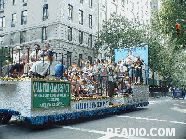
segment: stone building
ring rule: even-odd
[[[100,0],[99,13],[99,31],[100,29],[101,31],[103,22],[109,20],[111,16],[111,14],[123,16],[127,18],[128,20],[132,21],[136,20],[140,22],[142,24],[150,24],[151,19],[153,16],[152,12],[155,10],[158,10],[160,7],[160,0]],[[102,49],[101,49],[99,54],[99,58],[108,59],[109,59],[109,56],[106,54],[109,54],[110,50],[104,48],[107,48],[108,44],[105,44]],[[133,47],[132,45],[131,47]],[[121,47],[122,49],[122,46]]]
[[[51,47],[57,54],[57,59],[61,58],[63,52],[63,57],[66,64],[70,65],[74,63],[81,65],[81,59],[93,61],[94,57],[93,51],[94,41],[97,36],[96,34],[98,30],[98,0],[34,0],[0,0],[0,35],[1,47],[13,47],[17,45],[21,46],[23,53],[24,51],[24,45],[29,45],[33,51],[34,49],[34,44],[39,44],[43,50],[45,43],[49,43]]]

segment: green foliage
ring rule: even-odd
[[[140,28],[144,26],[142,26],[137,22],[132,22],[128,20],[124,17],[112,15],[112,16],[109,20],[104,22],[102,26],[103,26],[102,30],[98,33],[99,35],[98,39],[96,40],[95,47],[97,50],[102,47],[103,44],[107,44],[107,49],[113,50],[111,51],[112,53],[114,49],[122,48],[126,47],[125,48],[136,46],[138,46],[144,43],[145,34],[145,30]],[[113,55],[113,54],[114,53],[110,54]]]
[[[186,1],[184,0],[166,0],[166,2],[163,2],[160,10],[154,12],[154,16],[152,20],[152,23],[149,36],[150,36],[148,40],[149,42],[149,59],[151,60],[149,65],[152,68],[164,78],[164,80],[172,79],[174,81],[181,81],[185,82],[185,86],[186,84],[186,75],[185,77],[186,69],[185,65],[186,63],[186,59],[182,56],[185,56],[184,50],[186,43],[186,30],[185,32],[186,26]],[[177,34],[176,29],[176,24],[178,24],[178,22],[181,26],[181,34],[179,35]]]
[[[103,29],[99,32],[99,36],[95,44],[95,50],[98,51],[105,43],[110,52],[113,57],[113,50],[120,48],[125,48],[143,45],[148,45],[149,51],[149,65],[150,69],[162,76],[165,81],[173,80],[173,81],[180,81],[181,85],[186,85],[186,60],[184,50],[186,47],[186,0],[166,0],[166,2],[163,2],[159,11],[154,11],[151,21],[151,26],[147,26],[141,25],[138,21],[132,22],[128,21],[125,17],[117,16],[112,16],[110,20],[106,21],[103,25]],[[181,33],[179,36],[176,31],[176,24],[181,24]]]
[[[2,63],[2,67],[3,66],[7,64],[6,60],[10,61],[11,63],[11,59],[8,54],[8,48],[1,48],[0,51],[0,63]]]
[[[160,10],[158,11],[154,11],[153,15],[154,14],[155,15],[152,20],[152,26],[154,29],[154,30],[158,31],[159,35],[168,37],[171,39],[168,41],[173,42],[174,42],[178,45],[175,45],[175,50],[179,50],[182,46],[180,45],[185,45],[186,43],[186,5],[186,1],[184,0],[166,0],[166,2],[163,2]],[[181,34],[179,35],[177,35],[176,29],[176,25],[178,22],[181,26]],[[176,43],[175,41],[176,39]]]

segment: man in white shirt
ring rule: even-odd
[[[16,72],[20,73],[24,67],[24,65],[22,59],[23,54],[19,51],[21,50],[20,46],[17,46],[14,48],[15,54],[13,54],[13,63],[10,67],[9,71],[9,75],[11,75],[16,69]]]
[[[52,49],[50,50],[49,51],[50,46],[47,44],[46,43],[45,49],[41,55],[37,57],[40,57],[40,60],[33,63],[33,64],[30,70],[29,69],[29,73],[30,77],[36,76],[37,77],[41,77],[41,78],[45,77],[46,74],[50,65],[51,65],[53,60],[54,60],[53,57],[53,53],[54,53]],[[43,60],[44,58],[44,62]]]
[[[20,64],[22,61],[22,55],[23,55],[20,51],[20,53],[18,52],[22,49],[18,46],[17,45],[14,49],[14,51],[17,53],[13,54],[13,62],[14,64],[18,64],[20,60]]]
[[[40,51],[40,47],[37,43],[35,46],[35,50],[30,54],[31,61],[38,61],[42,53],[41,49]],[[36,56],[37,56],[37,57],[36,58]]]

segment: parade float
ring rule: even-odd
[[[106,96],[104,97],[100,96],[96,97],[71,97],[71,93],[70,90],[71,84],[67,81],[52,79],[21,78],[1,78],[0,87],[1,98],[0,99],[0,110],[1,114],[0,118],[1,123],[6,123],[10,120],[12,115],[17,116],[21,120],[33,125],[38,124],[43,124],[51,122],[63,121],[73,119],[84,117],[88,117],[102,115],[109,113],[121,112],[133,108],[148,106],[149,87],[146,85],[133,85],[132,87],[133,93],[124,95],[110,97]],[[108,104],[112,101],[112,105]]]
[[[110,113],[125,112],[126,110],[133,109],[139,107],[143,107],[148,105],[149,91],[149,86],[145,83],[147,82],[132,84],[129,85],[132,90],[132,92],[124,92],[122,84],[124,79],[132,83],[126,76],[122,77],[120,80],[116,78],[118,83],[120,83],[120,91],[115,92],[108,83],[110,76],[112,80],[113,74],[108,74],[108,77],[103,76],[99,75],[101,83],[99,87],[101,94],[100,94],[99,90],[95,90],[92,92],[92,96],[74,96],[74,93],[71,93],[71,82],[67,80],[63,80],[54,77],[50,78],[30,78],[28,77],[22,78],[0,77],[0,92],[1,96],[0,101],[0,124],[8,123],[12,116],[17,116],[17,120],[18,119],[30,125],[41,125],[55,122],[80,119],[83,118],[100,116],[110,114]],[[106,77],[106,85],[104,88],[103,80],[104,82],[104,77]],[[99,82],[93,81],[95,88]],[[50,67],[51,72],[54,68]],[[147,81],[146,79],[143,81]],[[134,63],[137,64],[137,62]]]

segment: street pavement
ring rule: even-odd
[[[94,119],[85,120],[85,119],[72,122],[64,123],[56,123],[51,125],[43,126],[43,128],[32,129],[28,129],[22,122],[16,121],[12,119],[8,124],[4,125],[0,125],[0,138],[7,139],[153,139],[186,139],[186,100],[180,99],[173,99],[170,97],[161,97],[159,98],[149,98],[149,104],[147,107],[143,107],[131,110],[123,113],[110,115],[109,116],[101,117]],[[125,135],[122,133],[129,133],[130,129],[132,135]],[[167,130],[171,130],[176,133],[168,133]],[[146,130],[146,136],[144,134]],[[135,132],[131,130],[135,130]]]

